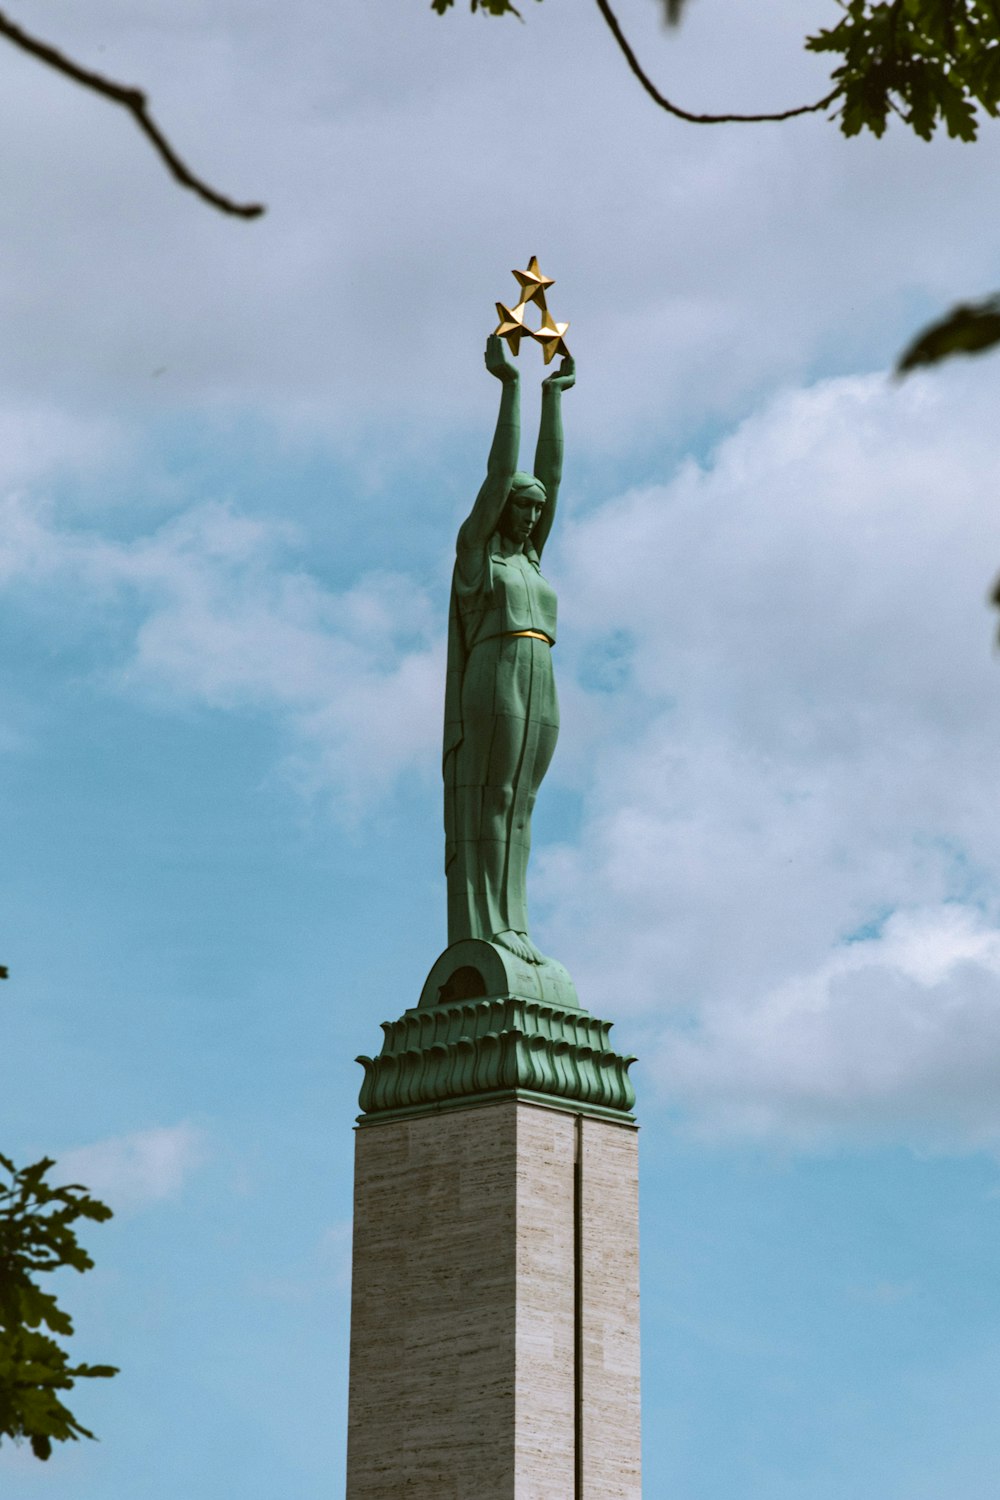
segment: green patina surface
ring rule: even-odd
[[[500,411],[485,480],[458,536],[450,612],[443,764],[449,947],[434,964],[417,1005],[383,1026],[384,1042],[378,1057],[358,1057],[366,1073],[360,1095],[361,1123],[512,1096],[629,1121],[636,1096],[628,1075],[634,1058],[619,1054],[609,1043],[610,1024],[582,1010],[571,977],[558,962],[543,955],[529,937],[526,892],[531,817],[537,792],[555,746],[560,720],[550,657],[556,634],[556,594],[540,572],[540,559],[555,517],[564,454],[560,398],[575,382],[575,367],[568,355],[542,385],[542,409],[533,476],[517,470],[520,439],[519,376],[495,334],[487,341],[486,367],[501,383]]]
[[[555,590],[541,572],[541,558],[555,519],[563,465],[562,395],[575,383],[575,365],[569,356],[542,383],[542,406],[533,475],[519,470],[520,428],[519,371],[506,358],[500,337],[487,340],[486,367],[501,383],[500,409],[486,474],[473,506],[458,533],[450,603],[443,753],[445,848],[449,940],[478,939],[498,942],[517,956],[539,964],[545,959],[529,936],[526,884],[534,801],[555,749],[560,724],[552,662],[557,610]]]
[[[570,980],[560,965],[530,965],[534,994],[516,993],[527,968],[499,945],[472,940],[453,945],[435,964],[418,1006],[406,1010],[398,1020],[383,1023],[384,1043],[378,1058],[358,1057],[366,1072],[359,1100],[365,1118],[514,1095],[628,1119],[636,1097],[628,1072],[635,1058],[617,1053],[608,1041],[612,1025],[579,1008]]]

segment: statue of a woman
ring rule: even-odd
[[[501,383],[500,412],[485,479],[470,514],[459,530],[450,611],[444,742],[445,821],[449,943],[473,937],[499,943],[529,963],[545,962],[527,933],[526,877],[532,809],[555,747],[560,719],[550,654],[556,638],[556,594],[540,572],[540,557],[554,520],[562,467],[561,393],[574,384],[575,368],[570,356],[542,384],[542,407],[534,476],[519,471],[519,372],[506,358],[500,337],[487,339],[486,367]]]

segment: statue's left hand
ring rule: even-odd
[[[568,390],[575,384],[575,362],[572,356],[566,355],[562,359],[558,370],[547,377],[542,382],[542,387],[552,389],[560,392]]]
[[[502,339],[494,334],[487,338],[485,354],[486,369],[504,384],[519,382],[519,373],[516,366],[512,365],[506,358]]]

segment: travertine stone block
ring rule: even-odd
[[[582,1440],[581,1493],[573,1500],[641,1500],[638,1184],[637,1134],[635,1130],[582,1116],[580,1123],[582,1154],[580,1175],[582,1388],[581,1397]]]
[[[573,1495],[575,1383],[574,1262],[574,1194],[575,1116],[560,1111],[513,1103],[517,1116],[516,1245],[514,1301],[515,1336],[515,1500],[547,1500],[554,1495]]]
[[[632,1128],[510,1098],[495,1103],[367,1125],[357,1131],[347,1500],[636,1500],[639,1495],[635,1184],[635,1132]],[[608,1403],[608,1410],[589,1412],[589,1402]]]

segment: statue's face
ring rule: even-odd
[[[541,489],[529,489],[525,488],[511,493],[502,514],[499,527],[501,534],[510,540],[522,544],[528,540],[544,509],[545,495]]]

